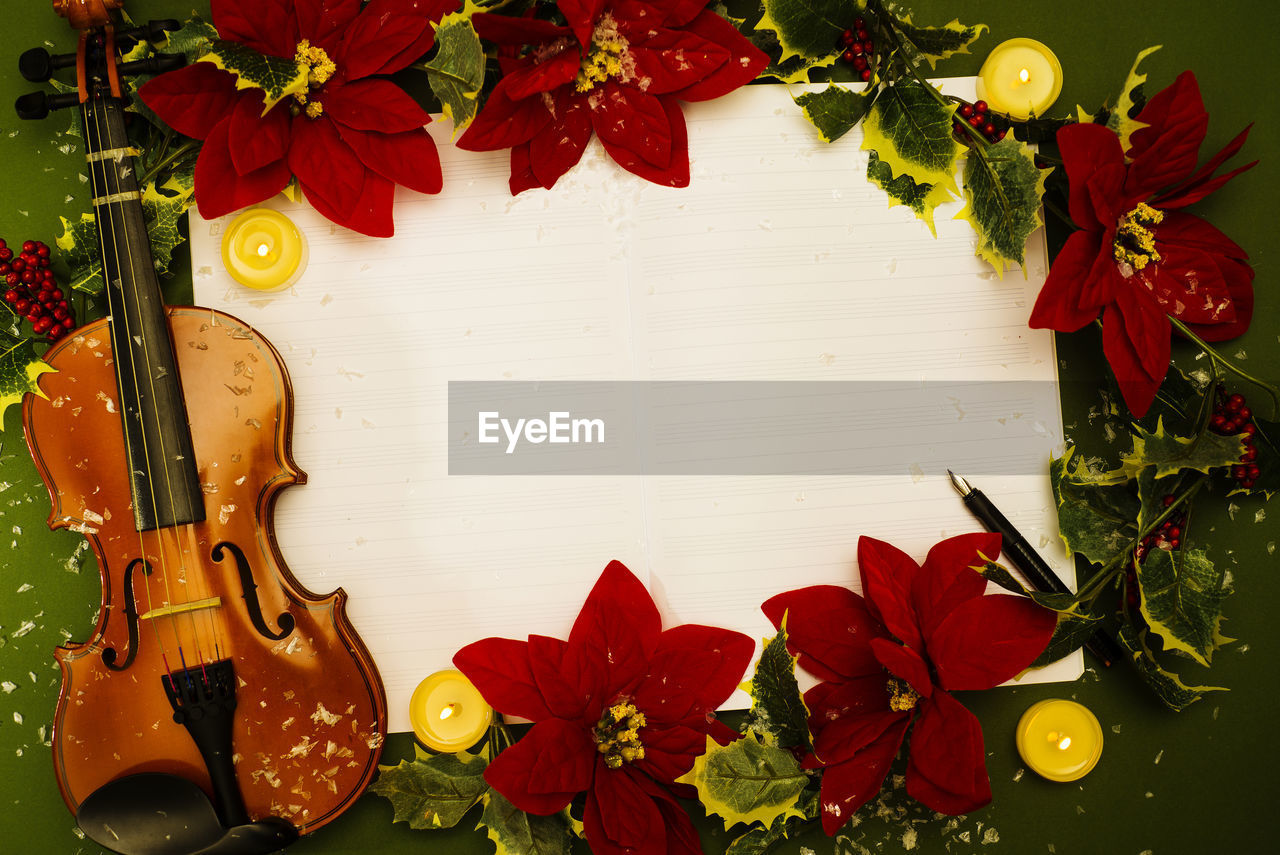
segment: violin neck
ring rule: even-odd
[[[139,532],[204,520],[203,498],[178,370],[163,299],[150,248],[133,154],[126,135],[124,108],[118,99],[94,96],[81,107],[93,203],[99,234],[111,334],[135,519]]]

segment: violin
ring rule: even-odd
[[[285,565],[271,529],[273,508],[281,490],[306,479],[291,457],[292,391],[285,365],[271,344],[242,321],[208,308],[165,307],[151,255],[126,121],[122,74],[164,71],[182,59],[164,56],[121,64],[116,46],[178,25],[154,21],[148,29],[118,30],[111,17],[123,0],[54,0],[54,7],[79,31],[75,93],[23,95],[17,109],[24,118],[39,118],[53,108],[75,106],[81,115],[109,315],[59,339],[44,358],[56,371],[40,378],[45,397],[28,396],[23,409],[26,441],[51,498],[50,527],[77,530],[88,539],[100,567],[102,601],[89,639],[56,649],[62,680],[51,740],[60,793],[89,838],[126,855],[271,852],[330,822],[349,808],[374,776],[386,730],[386,698],[375,664],[345,614],[345,591],[319,596],[304,589]],[[72,60],[36,49],[23,55],[19,66],[28,79],[43,80]]]

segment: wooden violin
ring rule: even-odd
[[[27,443],[52,500],[49,526],[74,529],[88,538],[100,566],[102,603],[91,638],[56,649],[63,678],[51,738],[57,779],[63,797],[90,838],[126,853],[269,852],[333,820],[353,803],[374,775],[386,729],[386,699],[375,664],[346,616],[343,590],[321,597],[304,590],[284,564],[271,529],[274,503],[283,488],[306,481],[290,456],[293,391],[277,350],[244,323],[211,309],[164,307],[148,241],[126,121],[116,44],[122,38],[109,17],[123,0],[54,0],[54,5],[81,33],[76,59],[77,92],[19,98],[19,113],[31,118],[74,101],[81,114],[110,317],[77,329],[51,348],[45,358],[58,371],[41,377],[45,399],[29,395],[23,406]],[[216,815],[199,834],[176,827],[195,820],[154,817],[201,809],[187,803],[211,796]],[[23,74],[38,80],[70,59],[44,57],[23,58]]]

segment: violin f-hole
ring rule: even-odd
[[[295,628],[295,618],[286,610],[276,617],[276,621],[280,628],[279,632],[273,632],[267,627],[257,593],[257,586],[249,563],[243,551],[237,545],[225,540],[212,548],[211,555],[214,561],[222,562],[225,551],[229,551],[233,556],[240,578],[245,602],[252,624],[259,634],[268,639],[281,640],[288,636]]]
[[[101,657],[107,668],[118,672],[126,670],[133,662],[136,656],[139,643],[139,616],[134,595],[133,576],[135,567],[141,565],[144,573],[149,576],[152,571],[150,564],[143,558],[136,558],[127,566],[124,574],[125,602],[125,615],[128,631],[128,653],[123,663],[117,666],[118,651],[110,646],[103,650]]]

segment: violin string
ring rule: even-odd
[[[146,436],[147,412],[142,403],[141,389],[135,385],[135,401],[142,426],[141,435],[144,465],[152,507],[156,515],[155,538],[157,542],[167,603],[171,607],[177,605],[170,584],[169,564],[165,541],[165,528],[160,525],[151,452]],[[129,229],[124,217],[123,201],[107,202],[108,217],[113,236],[112,249],[117,275],[121,276],[124,271],[119,252],[121,239],[125,244],[125,255],[129,266],[130,282],[136,282],[136,270],[133,265],[134,258]],[[149,383],[153,410],[156,401],[150,351],[146,335],[132,333],[127,301],[123,300],[123,282],[121,278],[120,282],[121,298],[120,305],[124,321],[125,338],[116,340],[127,349],[133,341],[141,346],[145,372]],[[166,617],[174,636],[183,670],[187,668],[178,624],[182,619],[178,614],[185,614],[191,629],[198,659],[203,664],[204,656],[198,626],[190,611],[177,614],[170,612]],[[107,197],[119,199],[122,192],[118,167],[120,157],[99,159]],[[152,419],[156,424],[162,475],[169,495],[170,506],[173,506],[173,494],[167,462],[163,431],[159,429],[158,410]],[[107,151],[114,151],[127,145],[127,138],[116,141],[112,119],[109,114],[105,120]],[[99,116],[107,107],[104,99],[100,104],[101,109],[95,112],[95,127],[101,144],[103,122]],[[131,359],[137,379],[137,359]],[[105,57],[106,62],[114,62],[114,57]],[[117,212],[121,220],[117,229]],[[181,557],[181,545],[176,551]]]

